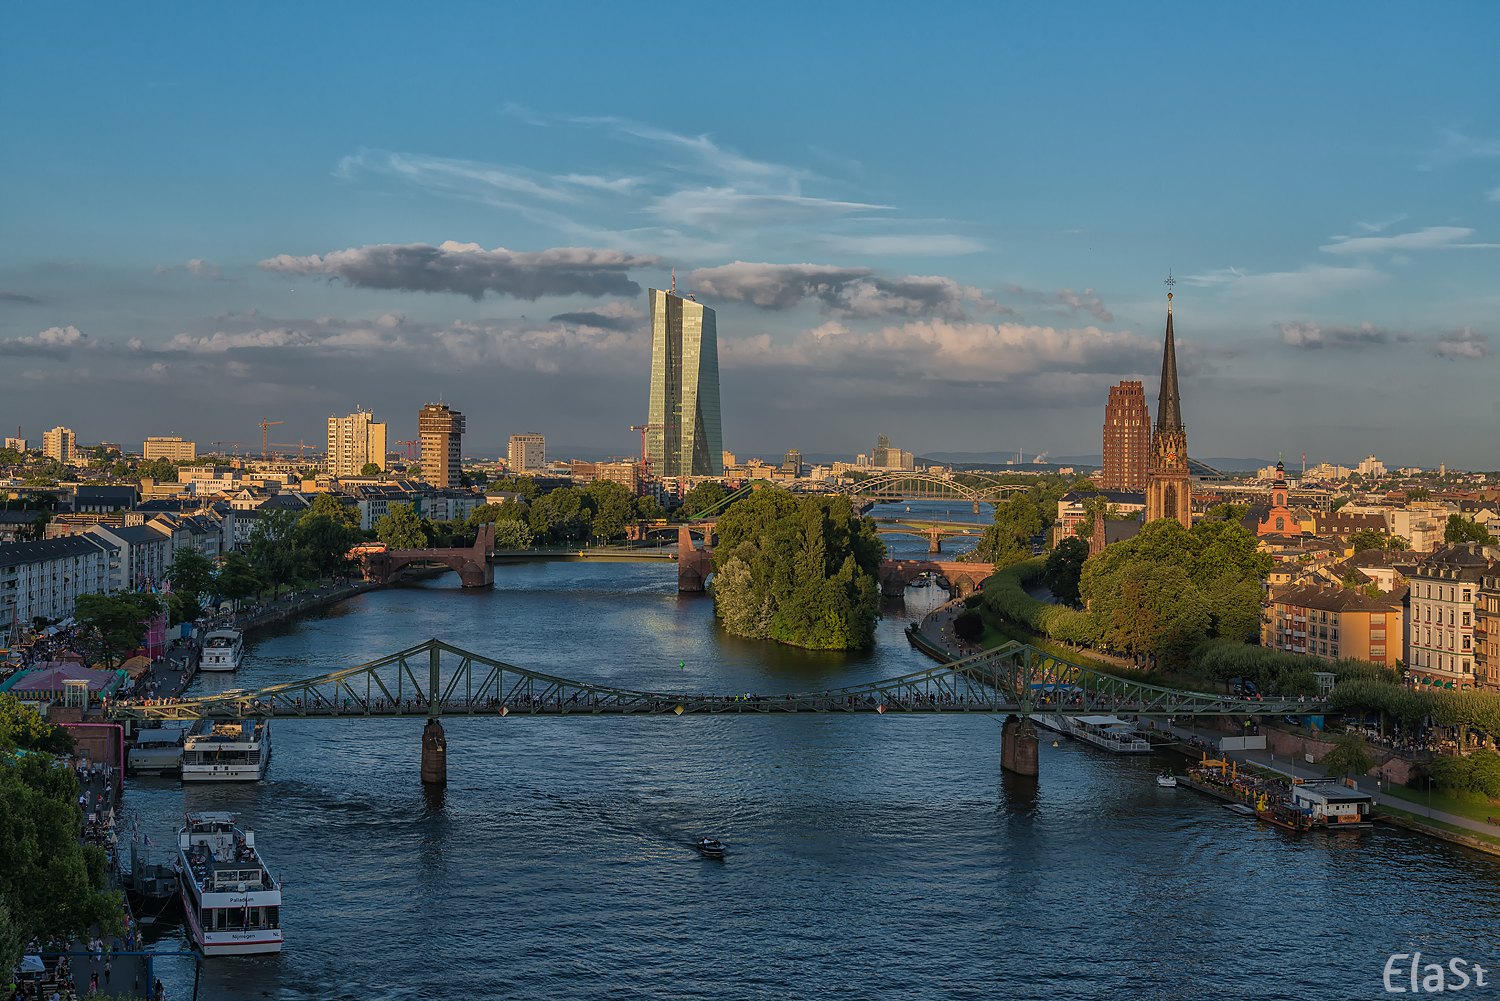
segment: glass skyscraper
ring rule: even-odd
[[[715,310],[664,290],[648,289],[652,333],[652,367],[645,457],[654,475],[670,477],[723,475],[718,359]]]

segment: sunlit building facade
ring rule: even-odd
[[[723,457],[715,310],[665,290],[649,289],[653,349],[645,455],[653,475],[666,477],[723,476]]]

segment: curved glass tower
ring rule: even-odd
[[[723,475],[722,442],[715,310],[664,290],[648,289],[653,344],[648,423],[645,458],[654,476],[674,477]]]

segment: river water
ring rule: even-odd
[[[181,787],[176,781],[140,778],[127,786],[125,806],[158,845],[170,845],[183,810],[236,810],[284,883],[284,954],[204,960],[200,998],[519,998],[1358,998],[1384,996],[1380,972],[1392,952],[1500,963],[1494,917],[1500,898],[1500,861],[1400,832],[1295,838],[1234,816],[1189,789],[1159,790],[1152,777],[1169,760],[1118,759],[1074,743],[1043,741],[1040,780],[1001,776],[997,721],[981,716],[525,718],[448,721],[449,784],[439,803],[427,800],[418,780],[420,721],[277,721],[269,778],[260,784]],[[873,652],[822,654],[733,639],[717,631],[709,598],[677,595],[673,566],[553,564],[498,567],[494,589],[465,593],[454,576],[367,594],[280,630],[255,635],[238,676],[197,683],[251,688],[357,664],[433,637],[519,665],[641,689],[773,692],[811,690],[908,673],[930,664],[907,646],[901,628],[946,597],[933,588],[909,591],[904,605],[887,608]],[[163,958],[156,967],[174,1000],[191,996],[193,962]],[[690,843],[708,833],[731,844],[724,861],[700,859]],[[178,929],[161,928],[157,949],[187,947]],[[926,547],[914,539],[892,547],[915,556]]]

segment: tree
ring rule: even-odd
[[[425,548],[428,540],[422,526],[422,520],[410,503],[393,503],[388,506],[388,513],[379,519],[375,527],[377,538],[392,549],[408,549]]]
[[[500,550],[519,550],[531,548],[533,539],[531,531],[527,523],[523,521],[511,519],[495,522],[495,549]]]
[[[1239,522],[1249,514],[1249,506],[1225,502],[1211,506],[1207,513],[1208,517],[1220,520]]]
[[[727,488],[715,481],[709,480],[698,484],[685,495],[679,510],[682,514],[691,516],[714,507],[728,495]]]
[[[1353,550],[1357,553],[1369,550],[1385,550],[1388,541],[1385,533],[1373,528],[1363,528],[1352,534],[1349,539],[1349,543]]]
[[[878,568],[886,548],[875,533],[874,519],[857,517],[847,497],[797,497],[781,489],[763,489],[734,504],[716,524],[721,543],[715,548],[713,593],[716,613],[729,633],[754,638],[766,638],[814,649],[862,649],[873,643],[880,595]]]
[[[1067,538],[1058,543],[1047,558],[1042,580],[1059,603],[1077,608],[1081,603],[1079,584],[1083,568],[1089,557],[1089,546],[1082,538]]]
[[[584,541],[591,533],[591,511],[585,506],[583,492],[573,487],[561,487],[541,496],[531,503],[529,517],[530,527],[535,537],[544,537],[553,542]]]
[[[1342,776],[1352,773],[1357,776],[1365,774],[1374,764],[1364,740],[1353,734],[1346,733],[1338,737],[1334,742],[1334,747],[1320,759],[1319,763],[1325,767],[1325,776]]]
[[[1398,535],[1391,535],[1387,541],[1387,549],[1393,551],[1410,551],[1412,547],[1409,539]]]
[[[1017,494],[1004,504],[996,505],[992,524],[988,526],[973,553],[975,562],[988,562],[998,569],[1031,558],[1030,538],[1042,532],[1045,526],[1041,509],[1032,498],[1024,494]]]
[[[257,574],[264,583],[273,587],[278,598],[280,587],[303,579],[308,570],[306,553],[298,549],[296,535],[299,517],[297,512],[289,510],[261,511],[249,538],[249,559]]]
[[[1449,544],[1458,544],[1475,542],[1486,545],[1494,545],[1496,540],[1483,525],[1465,519],[1457,514],[1451,514],[1448,518],[1444,535],[1445,542]]]
[[[137,473],[144,478],[151,478],[161,482],[178,482],[177,466],[169,460],[164,458],[148,462],[143,462],[137,466]]]
[[[651,495],[644,495],[634,499],[634,515],[639,520],[653,521],[663,518],[665,514],[655,496]]]
[[[592,508],[591,527],[592,535],[596,538],[605,541],[624,535],[627,523],[633,520],[633,494],[629,489],[617,482],[606,480],[596,480],[587,486],[585,493],[588,502]]]
[[[236,552],[228,552],[222,557],[216,580],[216,592],[223,598],[234,601],[239,601],[257,594],[266,584],[244,554]]]
[[[74,620],[81,628],[86,639],[98,652],[102,660],[111,667],[117,663],[117,655],[138,648],[145,637],[150,619],[162,613],[164,603],[156,595],[138,592],[128,592],[115,596],[96,594],[80,595],[75,602]]]
[[[371,477],[380,476],[383,471],[379,464],[372,462],[367,462],[361,468],[360,475],[366,477]]]
[[[212,592],[214,581],[214,567],[212,561],[190,545],[178,549],[166,571],[166,576],[170,582],[173,593],[182,595],[185,601],[195,607],[199,605],[203,596]],[[196,614],[187,617],[197,618]]]
[[[49,723],[35,709],[22,703],[15,695],[0,695],[0,748],[18,748],[59,755],[71,754],[74,749],[74,739],[65,727]]]
[[[1406,497],[1407,501],[1430,500],[1431,496],[1431,492],[1429,488],[1425,487],[1417,487],[1406,491]]]
[[[328,576],[344,568],[348,562],[350,549],[362,539],[357,528],[350,525],[345,517],[314,512],[310,510],[299,517],[294,537],[296,546],[305,553],[308,564],[321,575]]]

